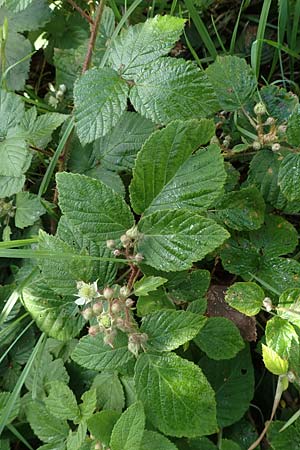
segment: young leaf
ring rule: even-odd
[[[113,410],[121,413],[124,407],[125,403],[125,399],[124,394],[123,387],[116,372],[105,371],[95,376],[92,384],[92,388],[96,390],[97,402],[97,408],[104,410]]]
[[[145,415],[142,402],[136,402],[127,409],[121,416],[116,423],[112,431],[110,443],[111,450],[140,450],[140,446],[143,438],[145,423]]]
[[[189,268],[193,262],[201,259],[223,243],[229,236],[228,232],[212,220],[200,216],[191,211],[183,210],[178,210],[174,211],[159,211],[142,218],[139,223],[139,231],[143,234],[138,245],[138,251],[141,252],[145,259],[147,264],[160,270],[169,271],[176,271]]]
[[[143,278],[135,282],[134,287],[134,294],[137,296],[148,296],[150,292],[155,291],[158,287],[162,285],[168,281],[166,278],[150,276],[148,277],[144,276]]]
[[[77,81],[74,86],[74,97],[76,126],[79,139],[83,145],[93,141],[109,132],[111,128],[115,125],[125,110],[127,105],[127,96],[129,88],[126,82],[113,70],[109,68],[94,68],[84,73]]]
[[[107,446],[109,446],[110,441],[111,437],[112,431],[117,421],[120,417],[121,413],[111,410],[105,410],[97,413],[90,417],[87,423],[88,429],[93,436]]]
[[[264,291],[256,283],[250,282],[236,282],[228,288],[226,292],[225,299],[228,304],[232,307],[245,314],[249,316],[255,316],[260,310],[262,306],[263,301],[265,297]]]
[[[287,360],[282,358],[273,350],[269,347],[263,344],[262,345],[262,350],[263,360],[266,367],[270,372],[276,375],[282,375],[287,373],[288,369],[288,362]]]
[[[127,80],[135,79],[142,70],[144,66],[156,60],[161,56],[168,54],[174,45],[179,39],[184,27],[185,20],[174,16],[165,15],[163,16],[157,16],[146,21],[129,28],[118,36],[113,42],[110,52],[110,61],[112,66],[117,72],[121,73],[123,78]]]
[[[72,432],[69,433],[68,437],[66,442],[67,450],[84,450],[84,443],[86,440],[87,426],[85,422],[81,422],[78,427],[76,431]]]
[[[209,81],[205,73],[200,71],[194,63],[180,59],[165,57],[167,58],[160,58],[145,67],[143,71],[135,78],[135,84],[130,92],[130,100],[137,112],[157,123],[164,124],[177,119],[187,119],[206,117],[211,115],[219,109],[217,98]]]
[[[282,160],[278,175],[278,183],[280,187],[281,191],[286,198],[290,201],[300,200],[300,188],[299,184],[300,168],[300,155],[298,154],[290,153]]]
[[[205,324],[206,318],[203,316],[184,311],[158,311],[145,317],[144,316],[140,330],[148,335],[147,346],[150,350],[161,351],[169,351],[175,349],[194,338]]]
[[[185,208],[200,211],[207,208],[222,192],[226,177],[223,159],[220,153],[220,148],[215,145],[211,145],[205,149],[200,150],[195,154],[191,155],[202,143],[206,143],[214,133],[214,128],[212,122],[205,119],[200,121],[192,120],[184,122],[174,121],[164,129],[152,134],[146,142],[138,155],[134,169],[134,175],[130,187],[131,200],[135,212],[148,214],[158,210]]]
[[[266,340],[267,346],[273,350],[281,357],[285,359],[289,358],[291,351],[295,346],[299,347],[299,337],[294,328],[288,321],[276,316],[267,322],[266,331]]]
[[[209,358],[216,360],[230,359],[236,356],[236,354],[244,348],[244,342],[238,329],[232,321],[223,317],[209,317],[199,333],[194,339],[195,343],[207,354]]]
[[[238,353],[236,357],[228,360],[218,361],[214,361],[205,357],[200,360],[200,365],[216,393],[217,409],[217,422],[220,427],[226,427],[236,422],[243,417],[249,406],[254,394],[254,374],[249,349],[247,348]]]
[[[210,64],[206,71],[209,80],[213,86],[214,89],[221,107],[227,111],[234,111],[244,106],[248,99],[250,99],[254,93],[257,83],[251,68],[244,59],[235,56],[231,56],[218,56],[216,60],[213,64]]]
[[[75,396],[71,390],[66,384],[59,381],[54,381],[49,384],[49,395],[45,399],[45,405],[50,414],[59,419],[64,420],[70,420],[74,421],[79,418],[80,412]]]
[[[178,450],[177,448],[171,441],[161,434],[154,431],[145,431],[143,437],[141,445],[140,450]]]
[[[61,173],[57,173],[57,183],[59,194],[59,204],[62,211],[67,217],[68,221],[75,229],[77,228],[82,234],[96,243],[102,243],[109,239],[119,238],[125,231],[133,226],[133,216],[125,202],[121,197],[100,181],[79,174]]]
[[[147,417],[160,431],[166,434],[179,437],[185,436],[190,437],[215,433],[217,428],[216,419],[216,409],[214,392],[199,367],[188,361],[181,358],[173,353],[165,353],[161,355],[147,352],[139,356],[135,368],[135,381],[138,397],[144,404]]]
[[[46,408],[41,402],[37,401],[33,401],[26,407],[26,413],[27,419],[32,429],[38,438],[44,442],[56,442],[61,440],[65,440],[69,432],[69,428],[66,420],[61,420],[56,418],[50,414]]]
[[[111,347],[103,342],[103,335],[99,334],[95,336],[85,336],[81,338],[78,344],[72,353],[72,359],[78,364],[86,368],[94,370],[116,370],[127,364],[131,360],[134,358],[133,354],[128,351],[128,340],[126,334],[119,333],[114,340],[114,348]]]
[[[82,403],[80,405],[79,403],[80,414],[81,420],[85,421],[92,416],[95,409],[96,409],[97,403],[97,394],[96,389],[92,388],[87,391],[81,396]]]
[[[148,314],[155,312],[159,310],[166,310],[164,309],[175,310],[175,305],[169,298],[165,291],[163,289],[159,289],[155,291],[152,291],[149,295],[145,296],[139,296],[137,303],[137,315],[140,317],[146,316]]]
[[[46,211],[41,202],[39,198],[34,194],[27,192],[18,192],[16,196],[16,204],[15,223],[16,227],[20,228],[24,228],[33,225],[38,219],[42,215],[46,212]]]
[[[260,228],[264,220],[265,204],[262,196],[256,187],[250,187],[236,191],[230,192],[221,197],[221,198],[215,205],[216,212],[215,214],[217,219],[224,223],[227,227],[237,230],[254,230]]]
[[[281,294],[277,308],[277,312],[280,317],[287,320],[295,325],[300,328],[300,288],[296,288],[292,289],[287,289]]]

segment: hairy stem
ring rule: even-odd
[[[90,38],[87,52],[84,63],[83,62],[82,75],[89,67],[91,62],[93,50],[95,45],[97,35],[102,16],[104,9],[105,4],[105,0],[101,0],[97,8],[96,12],[96,16],[92,26]]]
[[[91,17],[83,10],[76,4],[74,0],[67,0],[68,2],[74,9],[78,11],[81,16],[85,19],[92,25],[94,24],[94,23]]]

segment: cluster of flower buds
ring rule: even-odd
[[[137,242],[141,238],[141,234],[138,230],[137,226],[135,225],[127,230],[124,234],[120,236],[119,242],[112,239],[107,240],[106,243],[107,248],[113,251],[113,256],[119,256],[123,255],[128,259],[132,260],[137,263],[141,262],[144,259],[142,254],[135,251]]]
[[[286,131],[286,125],[277,125],[277,120],[273,117],[269,116],[264,122],[262,116],[268,113],[266,106],[261,101],[254,106],[254,112],[256,116],[256,127],[258,138],[253,142],[252,146],[254,150],[260,150],[264,145],[271,146],[272,152],[278,152],[281,148],[280,143],[277,141],[282,138],[283,138]]]
[[[78,293],[75,303],[80,306],[85,306],[81,313],[84,319],[91,322],[89,329],[89,335],[94,336],[100,333],[104,335],[103,340],[105,344],[110,345],[113,349],[114,345],[114,340],[119,330],[128,334],[128,349],[137,356],[140,349],[144,349],[144,345],[147,339],[145,334],[137,332],[137,326],[132,317],[131,311],[135,304],[134,300],[130,296],[131,291],[127,285],[122,286],[116,285],[112,287],[105,287],[102,292],[98,292],[97,282],[89,284],[82,281],[77,282]]]

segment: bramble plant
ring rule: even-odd
[[[0,449],[81,450],[243,450],[264,449],[283,450],[300,448],[299,402],[300,372],[300,273],[298,235],[300,204],[300,111],[297,86],[294,80],[300,5],[279,1],[278,40],[269,39],[267,20],[274,21],[268,0],[262,2],[250,55],[237,34],[243,19],[253,18],[250,2],[243,0],[236,11],[223,12],[234,27],[230,37],[213,21],[207,29],[201,17],[208,13],[214,2],[185,0],[149,6],[148,2],[92,1],[0,0],[0,194],[1,256],[0,373]],[[290,92],[284,69],[290,74]]]

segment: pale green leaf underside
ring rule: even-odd
[[[160,355],[148,353],[144,353],[139,358],[135,367],[135,381],[138,397],[143,402],[147,418],[162,432],[168,435],[180,437],[185,436],[190,437],[211,434],[216,432],[216,408],[214,392],[199,367],[188,361],[181,358],[173,353]]]
[[[83,145],[93,141],[109,132],[111,128],[115,125],[127,106],[127,96],[129,88],[126,82],[120,78],[117,72],[109,68],[95,68],[88,71],[77,80],[74,86],[75,119],[78,137]]]
[[[112,66],[116,71],[120,72],[125,79],[130,80],[134,79],[142,69],[144,65],[148,64],[169,52],[179,38],[183,30],[185,20],[175,17],[166,15],[164,16],[157,16],[144,22],[129,28],[118,36],[113,42],[110,52],[110,61]]]
[[[193,262],[201,259],[219,246],[229,237],[229,233],[223,228],[212,220],[200,216],[191,211],[181,210],[175,211],[158,211],[141,219],[139,223],[139,230],[143,234],[138,245],[138,251],[142,253],[147,264],[160,270],[169,271],[177,271],[189,268]]]
[[[136,110],[142,115],[152,120],[157,123],[166,124],[172,120],[181,119],[201,118],[210,116],[219,109],[219,105],[213,89],[205,73],[200,71],[195,64],[179,59],[165,57],[167,58],[160,58],[147,66],[136,79],[134,87],[130,90],[130,100]]]
[[[158,311],[144,317],[142,322],[141,331],[148,335],[147,348],[157,351],[169,351],[175,349],[194,338],[205,324],[206,318],[203,316],[189,312],[183,311]]]
[[[244,59],[234,56],[218,56],[215,62],[208,67],[206,71],[208,77],[214,89],[221,107],[227,111],[234,111],[239,108],[241,108],[254,93],[256,86],[256,81],[251,68]]]
[[[80,233],[96,243],[102,243],[108,239],[117,239],[128,229],[133,226],[133,217],[129,209],[124,200],[107,186],[100,181],[79,174],[59,173],[57,176],[57,183],[59,194],[59,204],[62,211],[74,229],[78,229]]]
[[[80,365],[86,368],[96,370],[115,370],[119,369],[133,359],[133,354],[129,352],[127,347],[128,343],[128,340],[126,335],[119,333],[116,337],[114,343],[114,348],[111,347],[103,342],[103,335],[99,334],[95,336],[86,336],[81,339],[72,354],[72,359]]]
[[[140,446],[143,437],[145,424],[145,415],[143,405],[141,402],[136,402],[129,407],[121,416],[116,423],[113,429],[110,442],[110,446],[111,450],[140,450]]]
[[[138,155],[134,169],[134,175],[130,187],[131,199],[134,210],[138,213],[146,212],[148,214],[157,210],[168,209],[187,208],[199,210],[208,207],[221,193],[226,177],[223,160],[220,154],[220,150],[216,145],[212,145],[205,149],[198,151],[195,155],[191,154],[200,146],[208,142],[214,134],[214,125],[212,121],[203,118],[203,120],[177,121],[170,123],[166,128],[151,135]]]

